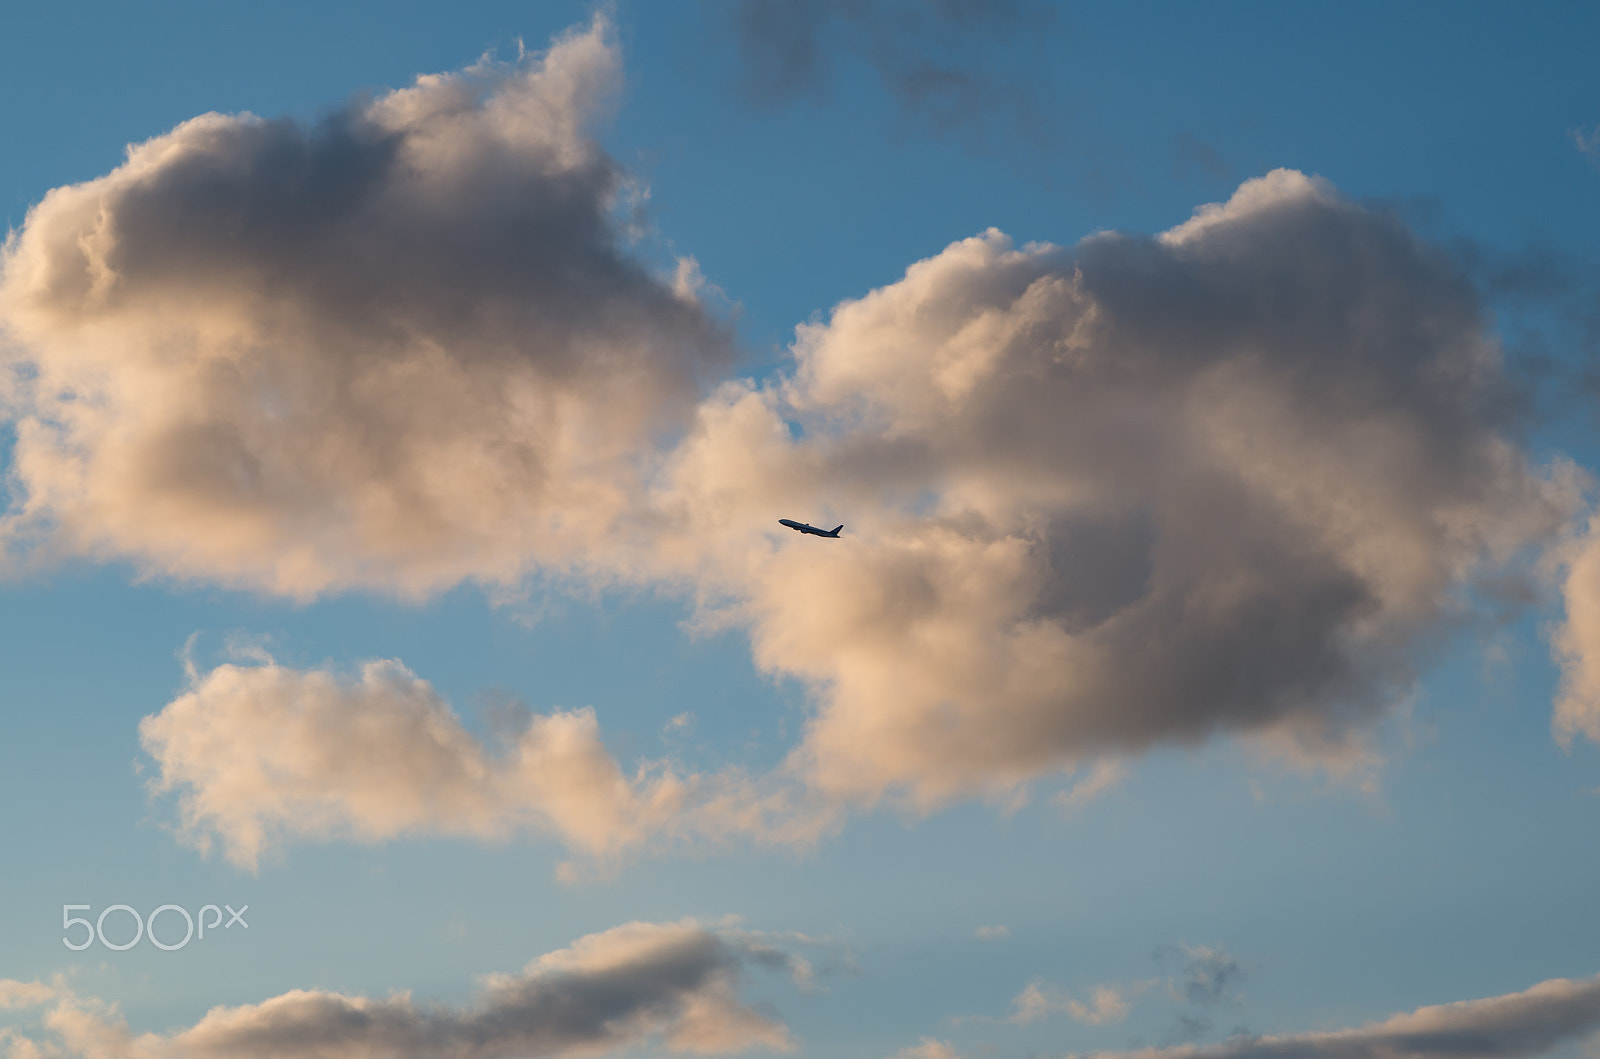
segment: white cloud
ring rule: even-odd
[[[674,1052],[725,1054],[760,1047],[787,1051],[794,1045],[785,1025],[740,1000],[739,989],[746,966],[786,967],[787,957],[769,946],[759,953],[738,937],[687,920],[668,924],[632,923],[584,938],[529,963],[520,973],[487,976],[474,1003],[461,1007],[420,1003],[403,993],[380,999],[298,989],[256,1004],[211,1009],[196,1025],[171,1034],[133,1034],[113,1006],[64,992],[36,1030],[13,1030],[7,1042],[15,1059],[284,1059],[314,1055],[324,1059],[360,1059],[380,1055],[397,1059],[488,1059],[505,1056],[598,1055],[654,1043]]]
[[[1548,980],[1519,993],[1427,1007],[1354,1029],[1253,1037],[1238,1037],[1212,1046],[1193,1045],[1119,1053],[1098,1053],[1104,1059],[1336,1059],[1515,1059],[1544,1053],[1564,1043],[1588,1037],[1600,1028],[1600,977],[1575,981],[1564,979]]]
[[[253,869],[264,849],[283,838],[351,837],[367,842],[420,833],[496,838],[522,831],[552,833],[575,849],[605,862],[644,844],[745,835],[773,841],[806,842],[827,826],[828,816],[779,783],[752,781],[734,772],[714,775],[683,774],[662,763],[627,776],[602,744],[595,715],[590,708],[535,716],[501,748],[475,739],[433,687],[394,661],[370,661],[355,675],[281,667],[267,660],[259,665],[224,665],[193,675],[190,689],[140,724],[141,741],[160,769],[152,788],[176,793],[183,835],[203,848],[218,838],[232,862]]]
[[[981,940],[994,940],[1006,938],[1010,936],[1009,928],[1003,924],[980,927],[974,931],[974,937]]]

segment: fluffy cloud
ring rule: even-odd
[[[737,774],[683,775],[662,764],[627,776],[601,743],[595,714],[588,709],[537,716],[504,747],[489,747],[464,730],[457,715],[429,684],[393,661],[370,662],[356,675],[281,667],[268,661],[260,665],[223,665],[194,677],[189,690],[140,724],[142,744],[160,768],[153,789],[177,794],[182,834],[203,848],[218,838],[231,861],[252,870],[265,847],[286,838],[353,837],[366,842],[419,833],[495,838],[521,831],[555,834],[572,848],[604,862],[642,844],[746,834],[765,839],[806,841],[827,825],[826,812],[801,810],[804,801],[780,786],[755,782]]]
[[[147,572],[260,588],[300,597],[357,585],[417,595],[467,579],[510,581],[535,562],[562,563],[610,526],[638,491],[637,476],[657,434],[681,426],[702,391],[700,374],[720,365],[726,344],[685,286],[656,279],[624,250],[626,177],[585,132],[619,84],[619,58],[603,18],[537,56],[418,79],[412,87],[347,104],[313,127],[244,115],[206,114],[129,150],[125,164],[102,178],[49,192],[6,243],[0,280],[0,331],[16,444],[11,476],[21,505],[4,526],[11,546],[132,560]]]
[[[1518,445],[1495,340],[1467,280],[1393,216],[1345,201],[1325,181],[1277,170],[1157,238],[1102,232],[1069,249],[1013,242],[993,230],[910,267],[904,278],[799,329],[793,377],[764,388],[728,385],[703,405],[696,428],[678,452],[658,502],[697,536],[703,582],[722,585],[727,616],[748,623],[759,664],[811,682],[821,707],[792,763],[827,792],[866,799],[898,787],[924,803],[1021,781],[1090,758],[1243,731],[1336,766],[1358,752],[1362,727],[1409,688],[1419,659],[1452,623],[1473,618],[1480,577],[1554,535],[1578,509],[1581,475],[1570,467],[1533,468]],[[779,509],[850,524],[845,540],[750,543],[748,527]]]
[[[1213,1046],[1187,1046],[1122,1053],[1100,1053],[1106,1059],[1245,1059],[1451,1059],[1512,1059],[1544,1053],[1564,1043],[1587,1037],[1600,1028],[1600,977],[1576,981],[1561,979],[1548,980],[1520,993],[1425,1007],[1356,1029],[1289,1035],[1235,1038]]]
[[[360,1059],[380,1055],[401,1059],[477,1059],[598,1054],[654,1042],[676,1052],[724,1054],[759,1047],[787,1050],[793,1046],[786,1026],[741,1001],[738,992],[744,969],[751,963],[783,969],[788,958],[768,945],[757,951],[739,936],[686,921],[670,924],[633,923],[579,939],[571,947],[541,956],[516,975],[488,975],[474,1004],[460,1008],[418,1003],[405,993],[379,999],[299,989],[257,1004],[211,1010],[194,1026],[173,1034],[133,1035],[112,1007],[66,994],[44,1018],[42,1031],[28,1035],[12,1030],[9,1041],[12,1057],[66,1059]]]

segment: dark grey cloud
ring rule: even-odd
[[[957,134],[976,142],[998,129],[1037,137],[1053,131],[1055,120],[1037,85],[1022,72],[1020,61],[1058,21],[1055,7],[1035,0],[727,0],[711,5],[731,26],[738,45],[746,97],[771,106],[802,98],[828,98],[841,71],[852,63],[864,61],[899,107],[903,118],[934,133]]]
[[[1188,132],[1180,132],[1173,138],[1173,176],[1181,181],[1197,175],[1212,181],[1228,181],[1234,178],[1234,170],[1215,146]]]
[[[1236,990],[1247,976],[1246,968],[1224,950],[1206,947],[1185,947],[1182,951],[1189,959],[1182,972],[1180,981],[1183,995],[1189,1002],[1205,1006],[1237,1002]]]

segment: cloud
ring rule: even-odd
[[[902,118],[938,134],[956,134],[975,142],[1003,125],[1037,138],[1052,131],[1048,107],[1041,103],[1039,87],[1018,72],[1018,46],[1038,39],[1055,21],[1051,6],[1028,0],[903,0],[866,4],[844,0],[729,0],[717,5],[734,31],[741,58],[744,97],[771,105],[807,96],[825,98],[849,61],[863,61],[898,106]]]
[[[1600,744],[1600,518],[1591,518],[1588,529],[1556,554],[1558,563],[1564,567],[1563,580],[1565,618],[1554,634],[1551,646],[1563,672],[1552,720],[1553,735],[1564,748],[1578,735]]]
[[[1566,1042],[1582,1039],[1600,1028],[1600,977],[1582,980],[1552,979],[1519,993],[1421,1008],[1355,1029],[1259,1037],[1241,1036],[1210,1046],[1191,1045],[1120,1053],[1097,1053],[1105,1059],[1316,1059],[1450,1059],[1511,1059],[1542,1054]]]
[[[1059,792],[1052,801],[1066,814],[1074,813],[1102,794],[1116,786],[1126,777],[1128,769],[1126,763],[1118,760],[1108,759],[1097,762],[1084,778],[1075,782],[1069,789]]]
[[[1119,1022],[1126,1018],[1131,1009],[1131,1004],[1121,991],[1109,985],[1096,986],[1089,995],[1087,1004],[1066,993],[1036,981],[1029,983],[1022,993],[1013,999],[1014,1013],[1007,1021],[1018,1024],[1028,1024],[1058,1013],[1066,1013],[1079,1022],[1095,1025]]]
[[[959,1055],[950,1044],[932,1038],[923,1038],[918,1045],[908,1047],[896,1053],[893,1059],[960,1059]]]
[[[0,979],[0,1009],[14,1009],[38,1006],[48,1003],[60,994],[62,987],[36,981],[29,982],[7,979]]]
[[[1184,946],[1182,952],[1190,958],[1182,973],[1181,982],[1181,995],[1189,1002],[1205,1006],[1239,1002],[1234,989],[1247,975],[1246,967],[1223,950],[1204,946]]]
[[[1003,924],[978,927],[974,932],[974,937],[981,940],[994,940],[1006,938],[1010,936],[1009,928]]]
[[[1571,135],[1578,150],[1594,163],[1600,166],[1600,124],[1596,124],[1593,128],[1585,129],[1581,127],[1572,130]]]
[[[1196,175],[1218,181],[1231,180],[1234,176],[1233,169],[1214,146],[1189,132],[1180,132],[1173,139],[1173,175],[1175,179],[1184,180]]]
[[[152,789],[176,794],[182,836],[204,849],[218,839],[232,863],[254,870],[264,849],[285,839],[347,837],[370,842],[418,833],[496,838],[523,831],[556,835],[570,847],[604,863],[642,845],[746,835],[772,841],[808,842],[826,827],[826,811],[802,811],[805,800],[780,786],[755,782],[737,774],[681,774],[666,764],[654,764],[629,777],[604,747],[592,709],[531,716],[497,748],[475,739],[433,687],[396,661],[369,661],[355,675],[282,667],[267,659],[256,665],[226,664],[192,676],[190,689],[140,724],[140,741],[159,767]]]
[[[1405,695],[1438,639],[1461,622],[1493,619],[1480,597],[1532,578],[1517,557],[1550,541],[1580,507],[1583,476],[1568,464],[1535,469],[1515,440],[1515,401],[1476,293],[1446,255],[1421,241],[1396,216],[1345,201],[1327,182],[1280,169],[1156,237],[1101,232],[1070,248],[1014,243],[993,229],[909,267],[904,277],[799,328],[792,376],[765,387],[729,383],[708,400],[658,488],[657,507],[686,534],[659,554],[693,564],[709,608],[749,629],[758,665],[809,682],[820,705],[790,765],[835,797],[871,799],[898,789],[923,806],[1016,783],[1103,756],[1245,732],[1332,769],[1349,768],[1372,721]],[[754,537],[778,511],[849,524],[840,542]]]
[[[352,586],[420,596],[466,579],[508,584],[537,564],[567,564],[626,510],[657,437],[682,427],[702,391],[701,375],[723,370],[727,343],[683,279],[656,278],[625,249],[628,178],[585,131],[610,105],[620,82],[620,58],[605,18],[557,40],[547,53],[420,78],[411,87],[348,103],[311,128],[290,120],[207,113],[128,151],[127,162],[103,178],[50,191],[6,242],[0,276],[1,391],[16,432],[11,489],[21,503],[4,524],[4,541],[36,557],[65,553],[132,561],[145,573],[213,581],[304,598]]]
[[[256,1004],[211,1009],[196,1025],[172,1034],[132,1034],[113,1006],[67,995],[44,1017],[42,1030],[27,1036],[13,1032],[11,1054],[85,1059],[283,1059],[313,1055],[326,1059],[358,1059],[381,1054],[399,1059],[488,1059],[505,1056],[597,1055],[655,1042],[674,1052],[723,1054],[761,1047],[788,1051],[794,1045],[785,1025],[740,1000],[739,987],[747,966],[783,964],[783,957],[753,953],[745,942],[690,920],[670,924],[632,923],[588,936],[528,964],[520,973],[487,975],[473,1004],[462,1007],[417,1002],[404,993],[381,999],[299,989]]]

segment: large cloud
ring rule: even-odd
[[[798,965],[782,950],[737,931],[720,931],[688,921],[670,924],[633,923],[579,939],[571,947],[540,956],[517,975],[488,975],[476,1003],[462,1008],[420,1003],[403,993],[380,999],[299,989],[257,1004],[211,1010],[196,1025],[176,1033],[133,1035],[114,1009],[55,988],[57,1004],[43,1018],[43,1032],[5,1031],[0,1037],[16,1057],[48,1056],[75,1059],[362,1059],[379,1055],[399,1059],[500,1059],[599,1054],[656,1042],[677,1053],[724,1054],[759,1047],[787,1050],[793,1046],[786,1026],[743,1002],[738,993],[744,969],[751,964],[792,971]],[[38,986],[0,982],[26,992]]]
[[[1105,1059],[1371,1059],[1513,1059],[1545,1053],[1562,1044],[1588,1037],[1600,1029],[1600,978],[1579,980],[1551,979],[1518,993],[1427,1007],[1355,1029],[1257,1037],[1238,1037],[1216,1045],[1175,1047],[1122,1053],[1098,1053]]]
[[[683,422],[726,345],[687,289],[654,278],[624,250],[626,177],[585,132],[620,80],[618,54],[601,19],[538,56],[479,65],[342,107],[314,127],[244,115],[205,114],[130,150],[125,164],[102,178],[49,192],[5,245],[0,305],[17,433],[12,480],[22,508],[8,523],[11,541],[45,538],[52,549],[131,559],[148,571],[262,588],[302,597],[351,585],[418,594],[466,579],[511,580],[536,560],[563,563],[625,510],[653,437]]]
[[[571,848],[604,864],[639,846],[746,835],[765,840],[806,841],[827,825],[827,812],[803,809],[804,799],[779,785],[734,774],[682,774],[661,763],[628,776],[604,747],[592,709],[533,716],[524,730],[501,747],[487,746],[467,732],[454,712],[429,684],[393,661],[369,662],[355,675],[283,667],[268,661],[261,665],[226,664],[194,677],[189,690],[139,725],[143,745],[159,766],[155,790],[177,793],[182,835],[203,848],[219,838],[230,861],[253,871],[263,850],[282,839],[348,837],[371,842],[415,833],[495,838],[522,832],[555,834]]]
[[[1580,476],[1569,468],[1533,469],[1518,445],[1495,340],[1468,282],[1393,216],[1345,201],[1326,182],[1278,170],[1157,238],[1102,232],[1069,249],[1013,242],[992,230],[912,266],[901,281],[836,307],[828,321],[800,327],[793,378],[769,387],[729,386],[705,404],[658,501],[698,534],[676,561],[709,544],[701,570],[751,630],[759,663],[814,683],[822,705],[794,762],[827,791],[866,797],[900,786],[925,802],[1028,778],[1084,758],[1234,731],[1258,733],[1327,762],[1352,754],[1362,726],[1408,689],[1420,657],[1452,622],[1472,618],[1479,577],[1553,534],[1577,508]],[[751,544],[744,528],[780,509],[850,523],[846,540]]]

